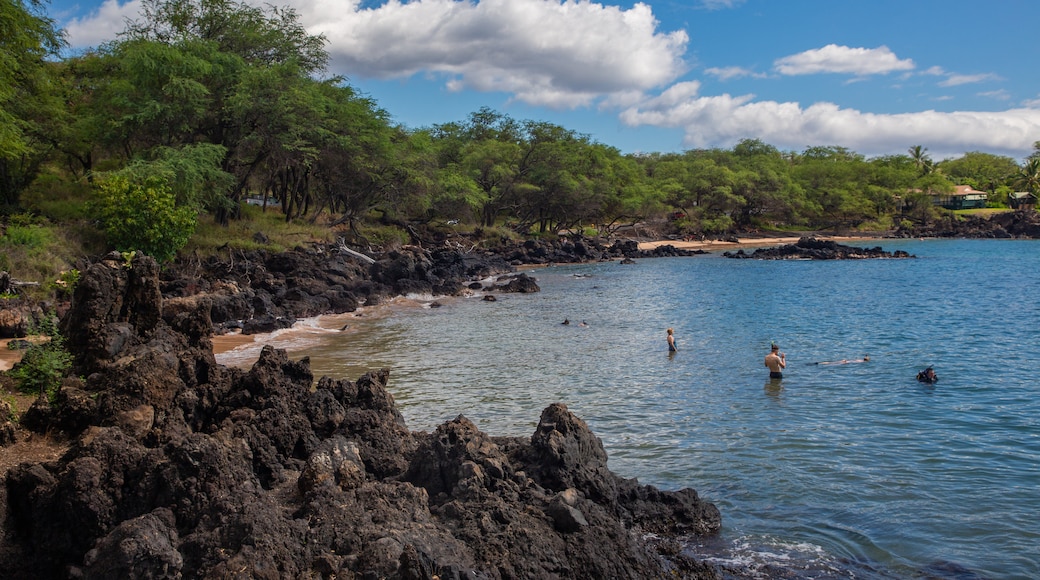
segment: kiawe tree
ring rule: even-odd
[[[51,20],[41,14],[43,2],[32,0],[27,4],[21,0],[5,0],[0,3],[0,205],[16,205],[22,192],[38,174],[41,165],[53,148],[50,121],[64,116],[64,106],[57,86],[56,65],[50,61],[64,45],[64,39]]]

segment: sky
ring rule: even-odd
[[[413,129],[465,119],[484,106],[518,119],[551,122],[627,153],[675,152],[705,148],[730,148],[744,138],[758,139],[787,152],[815,146],[841,146],[869,157],[907,153],[912,146],[924,146],[935,161],[978,151],[1007,156],[1021,162],[1040,138],[1040,38],[1036,37],[1040,0],[649,0],[642,2],[598,0],[244,0],[250,3],[293,7],[310,33],[325,35],[330,58],[329,75],[341,75],[399,123]],[[141,0],[51,0],[46,12],[65,31],[72,51],[87,49],[116,38],[128,19],[137,18]]]

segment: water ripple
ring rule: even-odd
[[[588,422],[607,448],[613,471],[667,488],[692,487],[723,510],[724,534],[691,550],[759,569],[804,567],[802,578],[854,577],[1027,578],[1040,576],[1040,418],[1040,404],[1031,349],[1040,320],[1037,243],[993,240],[885,243],[885,250],[906,249],[920,259],[834,262],[767,262],[727,260],[716,257],[644,260],[631,267],[612,263],[535,270],[542,293],[504,296],[492,304],[478,299],[444,299],[442,308],[406,307],[392,316],[350,321],[349,332],[325,333],[302,349],[318,374],[353,377],[368,368],[391,368],[390,388],[412,429],[430,430],[461,412],[491,434],[529,436],[543,407],[559,400]],[[790,362],[782,383],[766,379],[762,359],[771,341],[779,341]],[[935,386],[915,382],[916,371],[934,364],[941,378]],[[664,350],[664,328],[675,327],[680,351],[671,357]],[[814,362],[864,357],[870,363],[820,366]],[[589,326],[560,325],[565,318]]]

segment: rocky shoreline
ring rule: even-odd
[[[869,259],[902,258],[911,258],[916,257],[904,251],[887,252],[880,247],[866,248],[844,245],[831,240],[821,240],[814,237],[803,237],[795,243],[769,248],[759,248],[750,253],[746,253],[743,249],[733,252],[724,252],[722,256],[733,259],[790,260],[846,260]]]
[[[39,400],[24,413],[18,426],[6,423],[12,439],[41,438],[64,442],[65,450],[57,460],[21,462],[2,475],[0,510],[4,524],[0,555],[7,578],[243,577],[254,578],[717,578],[721,570],[683,555],[682,538],[716,533],[721,525],[720,512],[691,489],[664,491],[610,473],[603,444],[564,404],[548,402],[531,437],[491,437],[460,416],[429,433],[409,431],[388,390],[389,370],[374,370],[355,380],[312,376],[307,359],[296,361],[267,346],[251,369],[231,369],[215,363],[211,339],[214,329],[241,321],[286,319],[353,307],[406,292],[454,293],[466,290],[465,279],[503,291],[538,291],[534,282],[500,258],[411,249],[390,253],[368,267],[348,254],[331,259],[324,248],[276,255],[241,255],[233,261],[191,265],[192,277],[161,270],[152,258],[111,255],[87,266],[61,324],[79,379],[67,379],[53,401]],[[585,250],[588,259],[615,258]]]

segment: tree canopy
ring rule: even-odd
[[[360,225],[369,220],[406,225],[459,223],[478,228],[505,226],[524,233],[607,232],[652,218],[668,218],[678,234],[700,236],[757,228],[888,228],[902,220],[928,220],[936,214],[936,195],[950,192],[956,184],[989,192],[989,206],[1005,206],[1010,191],[1040,189],[1036,153],[1022,165],[1010,158],[978,152],[935,162],[923,145],[910,145],[905,154],[869,158],[836,144],[785,152],[757,139],[744,139],[730,148],[695,149],[677,153],[628,155],[560,125],[534,120],[519,120],[485,106],[463,119],[416,129],[395,125],[390,114],[342,78],[325,74],[329,57],[324,37],[308,34],[291,8],[259,7],[231,0],[145,0],[140,20],[129,23],[119,38],[84,54],[61,58],[62,36],[38,5],[17,0],[0,4],[0,181],[4,205],[14,207],[44,168],[69,182],[94,184],[95,208],[116,246],[145,248],[171,257],[195,225],[192,216],[208,213],[224,224],[238,217],[245,196],[273,199],[286,220],[324,220],[332,227],[345,223],[360,238]],[[177,235],[135,238],[122,227],[147,218]],[[143,208],[150,202],[163,209],[149,215]]]

